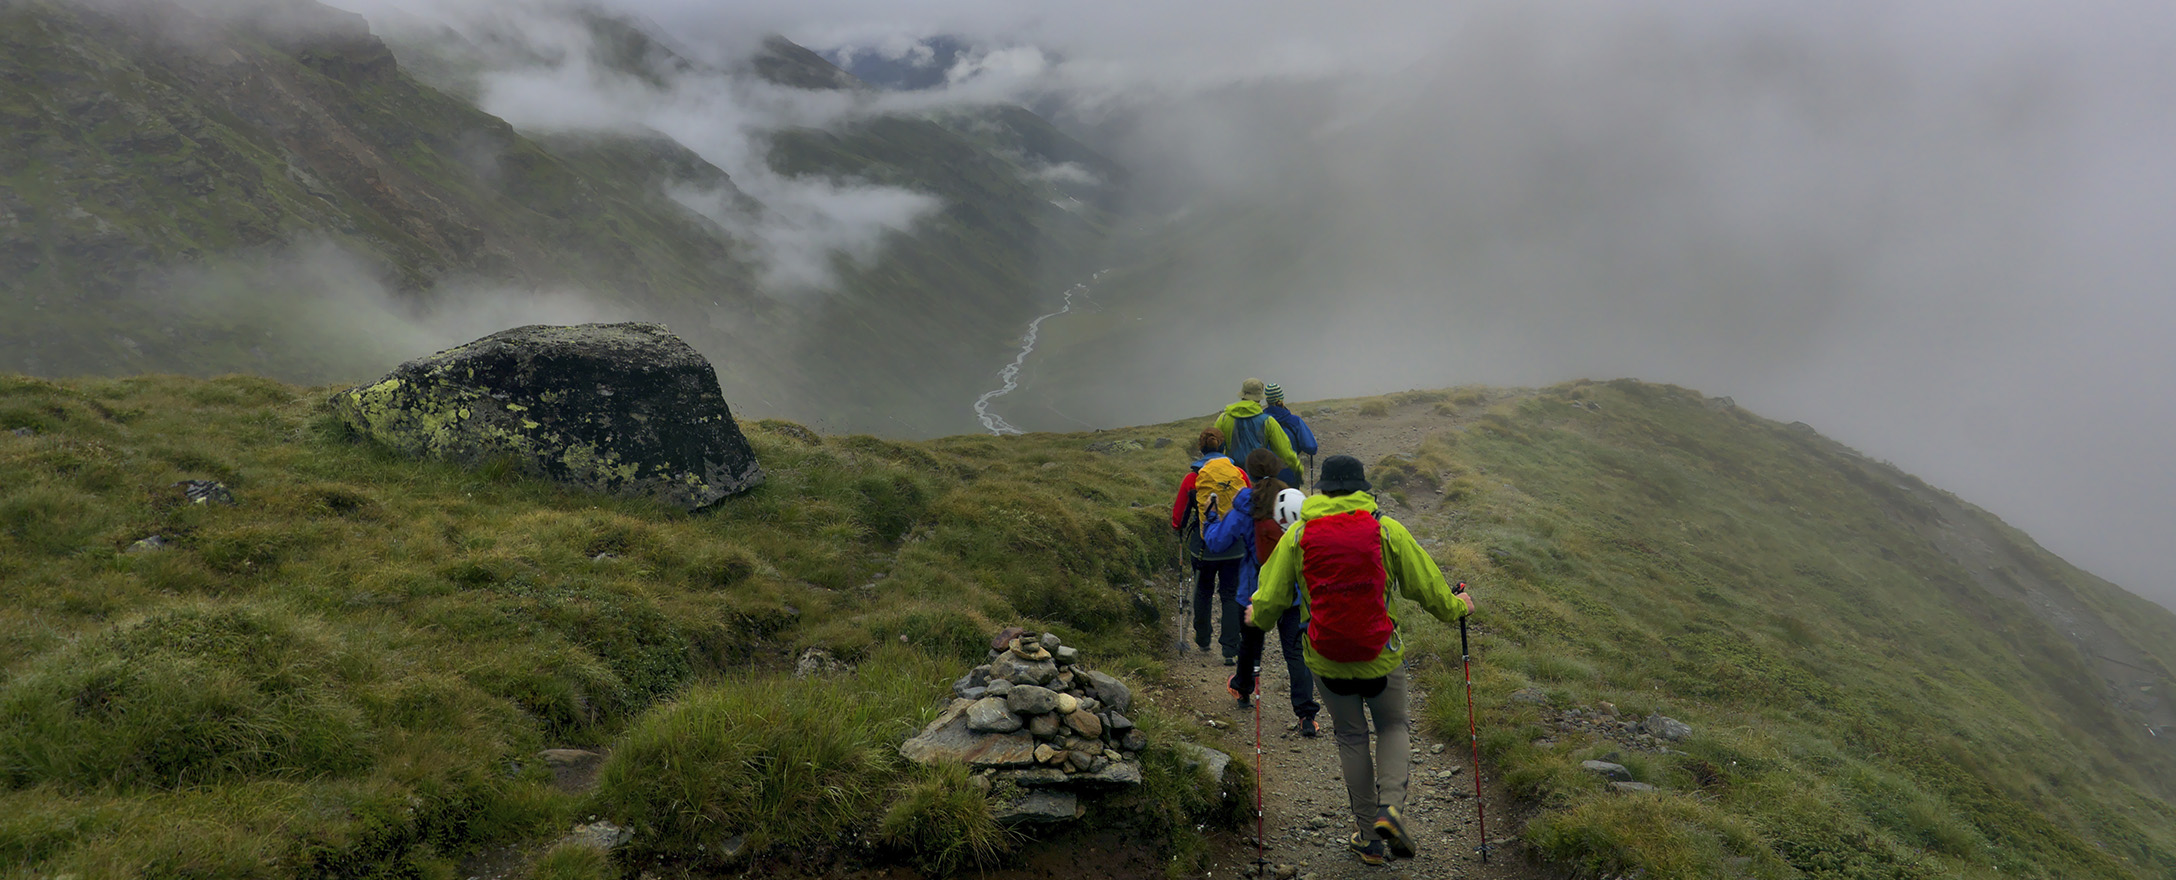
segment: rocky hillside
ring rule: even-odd
[[[770,145],[769,165],[788,177],[880,182],[936,197],[941,206],[864,260],[837,259],[835,295],[789,296],[768,288],[759,267],[761,245],[674,201],[668,188],[696,189],[760,211],[726,172],[657,132],[537,133],[518,131],[463,96],[462,42],[387,46],[361,18],[309,2],[264,4],[216,17],[164,2],[104,4],[11,0],[0,10],[0,366],[44,374],[241,371],[304,380],[366,375],[388,367],[417,334],[383,345],[376,323],[466,309],[547,310],[567,296],[613,317],[667,321],[719,360],[730,391],[763,387],[779,411],[835,423],[929,432],[971,425],[965,408],[1026,318],[1092,264],[1103,228],[1095,191],[1072,192],[1035,172],[1054,163],[1077,162],[1115,180],[1117,169],[1024,111],[992,107],[928,116],[874,116],[833,129],[781,131]],[[654,78],[699,69],[626,22],[592,17],[599,63]],[[741,74],[799,89],[859,90],[856,80],[804,49],[774,38]],[[839,384],[849,379],[896,402],[883,417],[854,408]],[[356,290],[365,290],[375,323],[345,318]]]

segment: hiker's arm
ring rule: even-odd
[[[1284,609],[1291,606],[1295,597],[1293,587],[1302,568],[1302,554],[1298,537],[1306,523],[1299,523],[1288,529],[1267,561],[1263,563],[1257,575],[1257,584],[1249,614],[1250,621],[1259,629],[1266,629],[1275,625],[1276,618],[1282,614]],[[1272,610],[1266,620],[1260,619],[1259,611],[1266,607]]]
[[[1419,604],[1433,616],[1445,622],[1454,622],[1469,614],[1469,602],[1454,594],[1440,569],[1404,526],[1393,519],[1386,517],[1382,520],[1382,532],[1387,557],[1393,570],[1389,574],[1400,586],[1400,591],[1406,598]]]
[[[1297,426],[1296,431],[1290,432],[1295,452],[1300,454],[1311,455],[1318,453],[1317,441],[1311,430],[1302,417],[1295,413],[1293,417],[1293,423]]]
[[[1228,507],[1220,505],[1219,510],[1224,512],[1220,518],[1204,526],[1203,535],[1205,549],[1212,553],[1226,553],[1253,531],[1252,518],[1245,513],[1252,490],[1244,488],[1229,503]]]
[[[1186,516],[1190,509],[1197,473],[1189,473],[1184,479],[1174,502],[1172,510],[1172,526],[1175,530],[1184,529]]]
[[[1268,418],[1265,426],[1268,446],[1287,467],[1298,470],[1300,466],[1300,458],[1293,448],[1287,435],[1280,423],[1275,418]]]

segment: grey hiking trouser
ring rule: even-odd
[[[1330,714],[1352,815],[1362,830],[1371,828],[1380,806],[1405,807],[1411,765],[1408,702],[1409,689],[1407,667],[1402,664],[1388,675],[1382,692],[1372,697],[1338,694],[1330,686],[1333,681],[1340,685],[1359,683],[1355,680],[1321,680],[1325,685],[1319,697]],[[1372,761],[1369,749],[1369,715],[1373,718],[1376,741]]]

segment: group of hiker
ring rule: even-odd
[[[1196,572],[1192,622],[1195,646],[1206,654],[1214,633],[1225,665],[1236,667],[1226,686],[1241,708],[1253,707],[1268,630],[1276,629],[1290,682],[1290,701],[1302,737],[1319,736],[1318,713],[1327,706],[1356,827],[1347,844],[1368,865],[1415,856],[1415,844],[1403,821],[1410,765],[1409,687],[1396,593],[1445,623],[1461,621],[1474,607],[1469,593],[1451,587],[1438,567],[1402,524],[1380,513],[1360,461],[1346,454],[1325,458],[1311,496],[1302,490],[1318,443],[1304,420],[1285,405],[1280,386],[1249,377],[1239,395],[1198,438],[1200,455],[1182,481],[1171,515]],[[1370,718],[1376,739],[1374,753],[1369,752]]]

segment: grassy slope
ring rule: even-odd
[[[1480,685],[1492,724],[1483,741],[1516,787],[1550,808],[1526,837],[1548,855],[1597,872],[1644,867],[1661,876],[1848,877],[2163,877],[2176,870],[2176,752],[2112,703],[2082,644],[2023,601],[1977,586],[1970,569],[1909,527],[1938,518],[1922,483],[1798,428],[1709,404],[1685,389],[1623,382],[1561,386],[1430,440],[1417,457],[1380,471],[1404,493],[1444,492],[1457,516],[1426,519],[1423,530],[1444,540],[1439,558],[1491,592]],[[1623,797],[1577,769],[1578,761],[1626,750],[1556,728],[1554,712],[1607,700],[1635,715],[1661,711],[1699,731],[1672,756],[1629,754],[1624,762],[1665,794]],[[2034,560],[2043,590],[2070,593],[2097,607],[2161,672],[2176,667],[2176,618],[2064,563],[2003,527],[2010,545],[1994,549]],[[1448,737],[1464,725],[1462,706],[1439,700],[1433,721]],[[1518,688],[1541,687],[1553,705],[1544,708],[1507,699]],[[1995,524],[1994,517],[1951,499],[1951,515]],[[1432,675],[1438,692],[1461,686],[1449,664]],[[1441,654],[1455,658],[1454,634],[1437,633]]]
[[[0,867],[115,877],[161,867],[233,876],[442,869],[478,841],[549,833],[581,805],[552,793],[526,755],[543,746],[613,744],[660,699],[686,691],[689,701],[798,693],[773,681],[803,645],[824,646],[868,671],[831,685],[833,712],[778,731],[796,742],[835,741],[847,811],[883,810],[903,774],[888,745],[934,710],[947,682],[980,658],[990,632],[1011,621],[1054,628],[1115,672],[1147,669],[1157,610],[1135,597],[1142,577],[1160,562],[1161,478],[1084,452],[1067,437],[1004,443],[981,437],[902,445],[860,436],[803,442],[796,427],[751,432],[771,479],[761,488],[703,515],[565,492],[513,475],[402,461],[346,440],[321,403],[327,392],[253,379],[143,378],[61,384],[0,377],[0,574],[11,599],[1,611]],[[183,478],[219,479],[234,489],[238,507],[185,505],[170,484]],[[720,808],[727,819],[795,812],[790,784],[768,801]],[[145,556],[116,551],[153,532],[178,543]],[[669,823],[621,816],[646,830],[644,847],[670,840]],[[599,797],[643,802],[623,789]]]
[[[756,828],[761,846],[829,838],[828,826],[797,833],[763,817],[867,815],[891,809],[889,845],[918,850],[973,821],[961,778],[901,773],[887,746],[915,725],[996,624],[1036,620],[1081,643],[1109,669],[1156,675],[1155,609],[1135,598],[1138,581],[1165,563],[1160,509],[1180,462],[1172,450],[1090,455],[1079,436],[969,437],[914,443],[804,436],[785,424],[751,426],[771,482],[704,515],[567,493],[509,474],[402,461],[349,441],[324,416],[323,392],[253,379],[132,379],[59,384],[9,377],[0,391],[0,432],[1,667],[0,864],[18,872],[200,870],[235,876],[408,870],[430,876],[478,841],[532,838],[601,803],[644,830],[638,848],[682,853],[705,832],[648,814],[657,778],[709,799],[723,828]],[[1645,867],[1651,876],[1854,877],[2158,877],[2176,867],[2171,752],[2108,707],[2078,648],[2023,604],[1991,593],[1905,523],[1927,509],[1915,482],[1808,433],[1704,402],[1684,389],[1623,382],[1564,386],[1506,404],[1371,472],[1448,570],[1485,591],[1478,668],[1486,747],[1513,786],[1545,807],[1525,840],[1561,863],[1598,873]],[[1576,769],[1579,759],[1625,750],[1552,728],[1543,713],[1602,700],[1694,724],[1680,756],[1627,752],[1621,760],[1662,793],[1619,796]],[[2067,567],[2012,534],[2054,588],[2100,608],[2165,674],[2176,638],[2170,615]],[[551,793],[525,755],[558,744],[614,744],[621,755],[590,805]],[[708,743],[725,755],[795,753],[810,775],[773,786],[676,773],[682,749]],[[860,673],[775,688],[777,670],[810,644],[860,663]],[[1430,624],[1415,633],[1430,689],[1456,692],[1455,632]],[[223,479],[242,502],[235,508],[184,506],[169,484],[183,478]],[[1162,827],[1207,817],[1208,802],[1164,782]],[[1448,738],[1465,724],[1456,700],[1438,700],[1431,722]],[[1482,402],[1431,392],[1405,401],[1458,414]],[[178,542],[151,555],[119,552],[151,532]],[[719,731],[721,717],[787,719]],[[1177,436],[1178,424],[1106,436]],[[1510,699],[1533,686],[1550,707]]]

